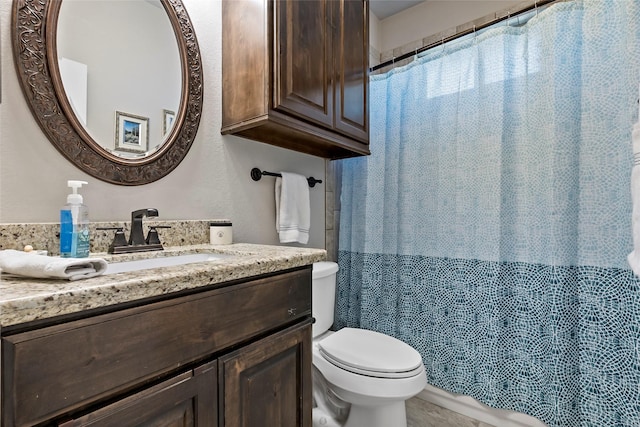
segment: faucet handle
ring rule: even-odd
[[[146,244],[161,244],[157,230],[159,228],[171,228],[171,226],[167,226],[158,225],[154,226],[149,226],[149,231],[147,235],[146,242]]]
[[[108,253],[113,254],[116,247],[127,247],[128,243],[123,230],[123,227],[97,227],[96,230],[115,230],[114,238],[108,249]]]

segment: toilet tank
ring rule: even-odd
[[[336,292],[336,279],[338,268],[338,264],[334,262],[318,262],[313,264],[312,277],[312,314],[315,319],[312,329],[313,338],[327,331],[332,325],[334,321],[335,298]]]

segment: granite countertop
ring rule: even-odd
[[[319,249],[247,244],[216,245],[205,245],[166,247],[164,251],[117,255],[91,254],[92,257],[102,257],[110,263],[145,258],[196,253],[218,253],[229,255],[221,260],[203,262],[124,273],[105,275],[83,280],[73,281],[19,278],[8,275],[0,275],[0,327],[4,327],[131,301],[211,285],[307,265],[326,259],[326,250]]]

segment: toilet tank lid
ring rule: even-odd
[[[322,261],[324,262],[317,262],[313,264],[312,275],[312,279],[317,279],[325,277],[335,273],[338,271],[338,264],[334,262]]]

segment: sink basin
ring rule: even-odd
[[[217,261],[228,257],[230,255],[209,253],[199,253],[195,254],[191,254],[151,258],[113,263],[109,263],[104,274],[111,274],[127,272],[131,272],[149,269],[189,264],[193,263]]]

